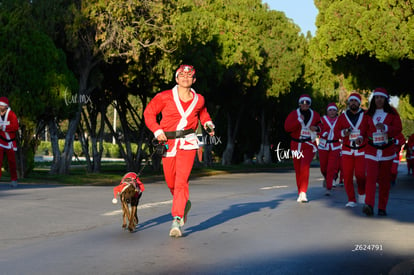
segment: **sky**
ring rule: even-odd
[[[309,29],[314,37],[316,29],[315,22],[318,11],[314,4],[314,0],[262,0],[263,3],[267,3],[272,10],[276,10],[281,11],[285,13],[286,17],[291,18],[300,28],[303,34],[307,35],[306,34]]]

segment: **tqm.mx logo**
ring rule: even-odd
[[[285,150],[284,148],[280,148],[280,144],[282,144],[279,142],[276,149],[275,150],[279,162],[285,159],[295,158],[298,159],[303,158],[304,156],[302,151],[295,150],[291,150],[289,149]]]

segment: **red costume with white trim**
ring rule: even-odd
[[[144,112],[145,122],[148,128],[157,136],[161,133],[166,132],[172,132],[191,129],[196,130],[198,126],[199,119],[203,125],[212,124],[210,116],[207,111],[203,95],[197,94],[192,88],[191,92],[193,96],[192,100],[185,102],[181,101],[178,95],[178,85],[171,90],[163,91],[155,96],[148,105]],[[167,184],[173,197],[172,216],[182,218],[184,215],[184,209],[189,197],[189,178],[193,165],[198,146],[198,139],[195,133],[191,133],[182,138],[168,139],[168,151],[163,157],[163,166],[165,178]],[[159,113],[163,115],[159,124],[156,118]]]
[[[379,186],[379,198],[378,209],[385,211],[387,206],[390,188],[392,163],[395,156],[395,152],[394,141],[402,131],[402,125],[400,117],[397,111],[394,108],[394,113],[389,113],[385,112],[381,109],[377,109],[373,116],[368,115],[361,130],[362,135],[368,138],[368,143],[365,150],[366,168],[366,196],[365,203],[373,208],[375,203],[376,182]],[[385,125],[384,131],[378,131],[376,127],[377,122]],[[383,138],[386,143],[383,145],[376,145],[376,141],[380,142]]]
[[[310,131],[310,127],[313,126],[320,127],[320,114],[309,108],[310,116],[307,121],[302,120],[300,108],[298,108],[291,112],[287,117],[284,124],[285,131],[289,133],[292,139],[291,141],[290,148],[292,152],[293,161],[296,175],[296,182],[298,190],[298,195],[302,192],[306,193],[309,185],[309,173],[311,161],[313,160],[317,147],[315,140],[316,136],[316,132]]]
[[[333,184],[334,176],[338,173],[340,156],[341,144],[339,138],[335,137],[334,132],[334,128],[337,121],[338,117],[330,118],[326,115],[322,117],[322,128],[320,134],[318,149],[320,165],[320,170],[326,181],[326,186],[327,190],[331,190]]]
[[[7,98],[1,96],[0,101],[0,105],[8,107],[4,115],[0,115],[0,178],[1,176],[1,169],[3,162],[4,151],[7,155],[9,165],[9,169],[12,181],[17,181],[17,170],[15,152],[16,150],[17,152],[16,134],[19,128],[18,120],[16,114],[8,106],[9,103]]]
[[[349,110],[347,110],[340,115],[334,129],[335,135],[336,136],[342,139],[342,155],[341,159],[342,163],[342,171],[344,180],[344,184],[348,199],[348,202],[352,202],[356,203],[356,200],[354,186],[354,174],[356,179],[358,194],[363,196],[365,193],[365,167],[364,148],[366,144],[365,140],[361,145],[357,145],[355,141],[356,137],[361,137],[360,130],[361,125],[364,119],[364,112],[361,108],[355,115]],[[346,135],[344,131],[351,130],[352,135]]]

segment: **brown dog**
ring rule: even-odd
[[[131,232],[133,232],[138,224],[139,221],[137,213],[137,208],[140,199],[144,190],[144,186],[135,173],[131,172],[125,175],[122,179],[120,185],[114,188],[114,198],[112,201],[115,205],[117,202],[116,196],[119,195],[121,200],[123,217],[123,221],[122,228],[127,229]],[[127,219],[128,221],[128,228],[127,225]]]

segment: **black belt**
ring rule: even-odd
[[[16,138],[8,139],[7,139],[0,135],[0,139],[3,139],[1,140],[8,142],[16,140],[14,139]]]
[[[365,144],[361,146],[357,147],[358,146],[352,146],[346,145],[344,144],[345,147],[356,150],[360,149],[366,146],[365,145]]]
[[[325,142],[330,143],[340,142],[338,141],[340,140],[328,140]]]
[[[385,149],[389,147],[394,144],[392,141],[390,141],[386,144],[382,145],[375,145],[371,142],[373,141],[371,141],[369,139],[368,144],[377,149]]]
[[[183,138],[187,135],[196,132],[192,129],[188,129],[186,130],[182,130],[167,132],[165,132],[165,134],[168,139],[172,139]]]
[[[302,143],[306,142],[311,141],[311,138],[303,139],[298,139],[291,137],[292,140],[297,142]]]

